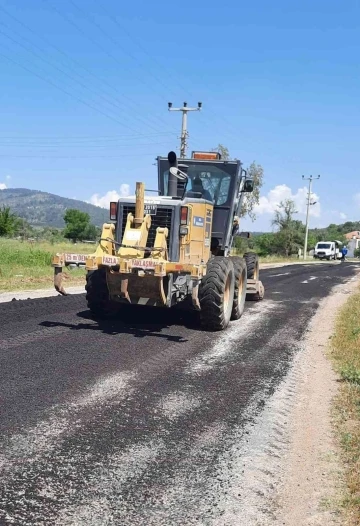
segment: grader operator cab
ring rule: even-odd
[[[239,216],[245,193],[253,191],[253,183],[239,161],[223,161],[217,152],[193,152],[191,158],[178,160],[175,152],[170,152],[167,157],[158,157],[158,196],[145,196],[144,183],[136,183],[136,196],[123,198],[110,204],[110,224],[104,224],[100,241],[94,254],[87,256],[76,254],[57,254],[53,259],[55,289],[66,295],[61,283],[63,266],[85,261],[86,275],[86,297],[88,306],[93,315],[101,318],[119,314],[129,304],[170,308],[175,306],[198,311],[202,325],[205,329],[224,330],[230,321],[239,319],[244,311],[245,299],[260,300],[264,295],[264,288],[259,279],[259,263],[256,253],[247,253],[242,257],[230,255],[235,236],[239,235]]]

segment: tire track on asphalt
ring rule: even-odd
[[[74,313],[64,313],[60,316],[51,316],[45,321],[41,318],[34,318],[32,322],[27,321],[22,324],[22,329],[26,333],[0,341],[0,361],[3,375],[0,381],[3,406],[1,428],[5,430],[8,424],[11,428],[23,426],[28,420],[32,421],[51,412],[54,406],[58,407],[72,397],[81,396],[81,392],[86,392],[96,380],[116,374],[120,370],[131,370],[156,353],[159,364],[164,360],[164,355],[158,354],[171,342],[186,342],[186,334],[194,338],[197,333],[183,327],[184,337],[179,335],[180,327],[176,327],[171,319],[166,320],[170,325],[147,318],[146,323],[141,323],[141,319],[116,322],[104,322],[98,323],[90,319],[87,311],[75,314],[81,319],[74,323]],[[20,402],[20,411],[16,412],[13,401],[30,397],[35,400],[31,412],[26,412],[26,402]],[[76,375],[76,368],[80,368],[81,374]],[[136,344],[140,337],[141,345]],[[9,334],[14,333],[11,326]],[[36,330],[41,325],[44,329]]]
[[[94,525],[106,524],[191,525],[206,520],[206,524],[230,524],[220,522],[226,512],[236,512],[242,506],[249,519],[253,521],[255,505],[261,506],[268,497],[267,488],[254,484],[242,500],[236,492],[244,493],[244,482],[239,473],[239,469],[247,470],[252,481],[261,476],[264,483],[279,470],[278,446],[284,439],[278,434],[291,406],[291,387],[284,403],[278,403],[280,416],[270,425],[264,414],[263,427],[254,424],[260,421],[263,409],[274,397],[275,388],[288,371],[294,357],[299,351],[298,342],[317,305],[316,297],[310,302],[313,292],[308,289],[300,290],[294,306],[290,308],[291,291],[284,291],[284,301],[278,303],[284,312],[252,319],[247,326],[246,320],[265,305],[267,300],[247,310],[243,318],[226,333],[227,343],[232,349],[213,351],[214,335],[186,331],[187,341],[172,343],[170,352],[160,352],[141,363],[135,377],[125,378],[121,389],[117,376],[107,376],[111,387],[109,392],[96,382],[87,392],[86,403],[68,419],[69,425],[60,435],[51,438],[33,461],[26,455],[16,459],[3,481],[0,508],[7,511],[14,523],[37,525],[44,524],[89,524],[90,517]],[[201,406],[194,405],[184,412],[180,411],[171,418],[159,412],[162,401],[175,392],[204,401]],[[261,456],[266,447],[268,463],[262,463]],[[61,418],[62,405],[54,411]],[[238,338],[229,336],[232,329],[237,332]],[[198,367],[186,369],[189,361]],[[100,398],[93,396],[97,385]],[[251,464],[262,469],[250,469]],[[264,513],[264,521],[271,515]],[[12,449],[6,451],[11,458]]]
[[[37,425],[28,432],[36,438],[47,435],[46,428],[54,428],[58,430],[50,433],[51,440],[58,438],[68,426],[59,423],[65,421],[69,424],[78,417],[80,412],[88,406],[97,405],[113,400],[116,405],[119,401],[118,396],[125,386],[130,390],[130,379],[132,383],[131,393],[140,389],[152,380],[165,373],[170,368],[187,360],[188,356],[194,353],[194,341],[198,335],[194,333],[193,338],[172,344],[144,361],[134,368],[100,378],[94,385],[90,387],[81,395],[73,401],[57,406],[52,407],[49,411],[52,415],[47,424],[41,422],[38,429]],[[238,326],[229,340],[232,344],[237,343],[241,333],[244,338],[248,325],[262,322],[260,319],[268,310],[255,307],[248,312],[247,324]],[[212,346],[214,339],[214,335],[210,333],[202,334],[202,347]],[[30,456],[34,461],[35,451],[20,448],[19,453],[23,456]],[[19,435],[15,435],[10,442],[21,444],[25,442]],[[61,332],[70,329],[67,327],[58,327]],[[62,419],[56,420],[56,413],[60,414]],[[51,327],[48,332],[54,331],[57,327]],[[271,308],[275,308],[274,304],[270,301]],[[257,317],[253,317],[256,311]],[[117,385],[121,386],[118,391]]]
[[[172,425],[169,426],[168,422],[161,423],[161,427],[164,431],[164,436],[168,436],[167,441],[169,441],[168,448],[164,454],[154,462],[146,466],[148,474],[146,485],[150,484],[148,479],[157,474],[159,465],[161,466],[161,470],[165,472],[170,468],[170,472],[175,469],[175,474],[178,470],[180,465],[184,467],[185,471],[189,469],[189,465],[187,463],[183,466],[183,459],[189,451],[193,449],[192,447],[189,449],[190,444],[194,440],[201,440],[203,430],[194,432],[196,433],[190,443],[188,437],[189,429],[191,429],[197,421],[198,417],[191,417],[188,424],[184,423],[190,419],[188,414],[184,421],[182,434],[182,438],[179,436],[171,438],[172,432]],[[151,395],[147,394],[147,406],[149,406],[146,417],[138,421],[133,416],[136,411],[136,403],[133,409],[127,411],[127,415],[131,415],[130,421],[126,425],[131,427],[134,436],[130,436],[130,445],[135,439],[137,443],[143,444],[146,450],[147,437],[150,431],[151,437],[154,432],[154,423],[150,424],[152,419],[154,422],[154,416],[152,413],[152,404]],[[86,495],[89,495],[89,491],[87,480],[93,476],[91,474],[94,468],[91,469],[91,473],[87,473],[86,470],[82,466],[84,459],[79,452],[79,446],[77,445],[75,450],[75,454],[71,453],[72,449],[68,450],[68,448],[64,454],[64,449],[60,456],[62,465],[66,470],[67,458],[71,457],[71,468],[72,474],[67,473],[72,482],[71,486],[73,487],[79,484],[79,480],[81,480],[81,486],[86,482]],[[101,430],[101,435],[99,435],[99,443],[101,442],[104,447],[104,440],[106,436],[113,436],[118,434],[115,429],[123,429],[123,434],[125,431],[124,427],[119,427],[119,423],[111,424],[110,417],[110,413],[114,418],[114,407],[111,411],[109,407],[107,410],[107,415],[103,415]],[[126,494],[130,493],[132,494],[136,494],[136,501],[140,500],[140,493],[145,491],[144,485],[144,481],[141,476],[140,479],[128,480],[126,490],[123,488]],[[131,514],[128,509],[129,521],[123,524],[136,524],[136,515],[140,510],[132,510]],[[217,413],[213,416],[211,416],[211,421],[205,424],[206,429],[214,425],[216,428],[218,417]],[[99,463],[95,453],[94,458],[88,456],[86,462],[96,467]],[[208,451],[206,454],[204,460],[213,460],[217,453],[216,450],[219,447],[218,444],[211,455]],[[249,391],[249,386],[242,382],[242,391],[245,391],[242,396],[246,393],[248,398],[251,394]],[[160,487],[163,491],[164,486],[164,482],[154,481],[157,493]],[[105,460],[101,463],[104,470],[104,462],[107,470],[108,468],[111,472],[111,466],[113,461],[113,457],[109,457],[112,459],[109,466],[109,463]],[[228,431],[228,426],[232,424],[233,417],[231,417],[229,424],[221,424],[224,430],[224,433]],[[36,479],[43,478],[42,474],[42,470],[46,467],[42,465],[42,469],[35,471],[37,472]],[[109,495],[110,488],[107,486],[103,489],[105,495],[106,493],[111,501],[111,495]],[[93,502],[81,505],[81,509],[84,509],[88,506],[97,506]],[[68,494],[69,488],[62,486],[62,494]],[[165,477],[168,485],[174,474],[172,474]],[[144,507],[147,511],[146,513],[152,511],[147,508],[148,503],[143,503]],[[223,358],[226,363],[229,359],[229,354],[223,357]],[[209,378],[203,378],[203,383],[209,383]],[[160,425],[158,415],[155,419],[158,427]],[[122,517],[117,517],[116,521],[122,521],[126,519]],[[218,397],[217,392],[210,393],[217,399]],[[198,382],[198,375],[194,379],[195,386]],[[62,497],[61,503],[65,506],[64,497]],[[192,418],[195,418],[195,422],[190,425]],[[253,390],[261,387],[253,385]],[[110,427],[114,429],[109,431],[105,429]],[[197,453],[193,453],[193,458],[196,458]],[[55,466],[59,464],[59,459],[57,459]],[[190,524],[190,520],[187,516],[187,523]],[[123,446],[126,452],[126,442]],[[138,488],[139,484],[141,487],[139,494]],[[33,488],[32,493],[36,493],[35,488]],[[102,457],[104,460],[104,450],[102,453]],[[159,386],[154,390],[158,392]],[[207,448],[209,445],[206,440],[206,446]],[[121,411],[125,410],[123,405]],[[70,448],[75,447],[70,444]],[[77,491],[82,491],[79,487]],[[169,524],[165,520],[164,524]],[[176,524],[181,524],[181,520],[179,523],[173,523]],[[215,424],[210,422],[214,420]],[[157,507],[157,513],[160,511]],[[67,509],[66,514],[70,511]],[[149,392],[153,392],[152,388]],[[222,410],[220,414],[224,414]],[[88,441],[84,442],[88,445]],[[33,473],[31,477],[35,477]],[[117,491],[121,488],[117,487]],[[78,517],[76,517],[76,521],[78,521]],[[175,457],[173,461],[172,456]],[[168,435],[170,431],[170,437]],[[217,439],[220,439],[219,435]],[[170,464],[167,467],[166,464]],[[203,449],[205,444],[203,444]],[[153,473],[155,469],[155,474]],[[93,441],[92,437],[91,441]],[[118,492],[117,497],[118,499]]]
[[[231,438],[226,441],[225,454],[225,466],[228,461],[227,453],[231,448],[231,442],[237,443],[237,452],[245,434],[249,433],[255,422],[249,425],[249,430],[244,429],[242,424],[237,431],[242,435],[231,435],[231,429],[225,427],[215,430],[217,422],[206,430],[213,437],[216,447],[212,458],[210,445],[205,439],[207,454],[200,463],[196,455],[191,454],[190,460],[185,462],[186,453],[194,452],[193,445],[189,450],[189,443],[182,444],[181,454],[174,448],[175,444],[170,442],[172,455],[176,456],[175,461],[176,465],[175,474],[179,475],[175,483],[173,473],[166,477],[161,466],[161,458],[153,465],[149,466],[151,473],[147,473],[146,485],[140,480],[133,481],[131,489],[127,488],[127,494],[131,494],[131,502],[127,502],[126,515],[122,515],[119,509],[116,513],[111,505],[111,494],[107,500],[112,520],[116,522],[121,520],[123,524],[143,524],[145,519],[147,524],[197,524],[199,520],[206,520],[208,524],[230,524],[227,520],[221,518],[225,511],[231,510],[231,505],[226,502],[222,508],[215,503],[221,493],[219,489],[215,492],[214,477],[210,479],[212,483],[206,485],[204,481],[209,477],[209,472],[203,473],[199,480],[199,465],[216,464],[215,459],[219,452],[219,443],[223,434]],[[270,431],[266,428],[269,438],[265,440],[265,444],[259,444],[257,463],[254,470],[253,479],[256,484],[250,487],[249,491],[253,493],[253,509],[248,511],[246,516],[250,520],[249,524],[259,524],[258,520],[260,515],[260,524],[271,524],[274,517],[272,510],[265,511],[264,503],[270,497],[276,483],[276,476],[280,467],[281,454],[287,443],[287,438],[283,428],[292,406],[292,399],[299,377],[290,373],[287,388],[283,394],[283,399],[273,400],[279,406],[272,416]],[[289,326],[273,335],[270,341],[275,353],[277,341],[279,351],[283,350],[284,343],[280,340],[285,339],[292,348],[294,356],[299,350],[298,343],[306,323],[301,327],[303,320],[298,316],[294,316],[294,320],[290,320]],[[213,500],[199,509],[203,495],[207,494],[206,489],[210,486],[214,491]],[[239,502],[237,498],[235,513],[239,519],[239,509],[246,509],[248,505],[248,495]],[[309,311],[304,321],[309,320],[318,307],[318,301],[314,299],[308,307]],[[189,472],[201,489],[189,496],[189,486],[192,487],[192,483],[189,484]],[[289,329],[296,324],[300,324],[300,334],[294,334],[294,338],[289,343]],[[156,495],[149,491],[149,477],[155,476],[150,487],[156,487]],[[159,470],[166,481],[166,490],[159,480]],[[87,500],[81,509],[91,509],[92,503]],[[262,456],[265,447],[267,453],[266,457],[268,461],[263,469],[264,464]],[[71,515],[73,521],[81,519],[76,508],[75,515]],[[278,366],[278,372],[286,373],[286,367]],[[144,500],[140,496],[147,490],[148,497]],[[232,357],[232,353],[226,353],[225,361]],[[307,304],[304,300],[298,301],[302,306]],[[241,454],[246,461],[246,449]],[[261,485],[269,484],[260,488],[258,482],[260,476]],[[255,412],[256,402],[249,414]],[[261,432],[257,429],[255,436],[261,436]],[[176,443],[179,449],[180,437]],[[221,509],[214,514],[214,508]],[[99,521],[104,520],[100,513]],[[216,364],[221,366],[221,359]],[[180,495],[186,495],[184,500]],[[189,507],[189,500],[193,501]],[[86,524],[80,520],[79,524]],[[209,363],[206,357],[205,364]],[[254,502],[257,502],[256,510]],[[269,480],[270,476],[275,477]],[[181,425],[186,426],[185,422]]]
[[[61,492],[69,498],[70,486],[75,487],[80,481],[82,486],[99,463],[98,452],[93,455],[87,449],[88,439],[98,448],[105,435],[116,436],[117,431],[111,431],[111,425],[118,429],[130,428],[134,430],[139,424],[136,424],[134,401],[132,394],[142,392],[148,383],[162,376],[170,369],[182,364],[192,354],[198,352],[190,340],[185,343],[176,343],[145,361],[133,372],[134,376],[123,380],[122,392],[115,387],[116,376],[113,380],[114,391],[110,391],[109,395],[102,398],[102,408],[99,399],[89,393],[85,400],[91,400],[90,404],[81,405],[77,400],[68,408],[59,408],[60,418],[43,423],[36,429],[27,434],[33,438],[27,440],[18,436],[14,437],[3,458],[3,479],[7,481],[7,487],[2,504],[11,499],[12,492],[21,492],[24,487],[32,488],[31,493],[38,496],[35,500],[39,499],[39,490],[37,481],[41,480],[41,487],[46,486],[48,492],[57,494],[57,507],[64,503],[64,496],[59,500],[59,491],[56,481],[49,473],[57,473],[60,465],[67,473],[67,481],[63,484]],[[130,420],[119,426],[119,422],[111,422],[119,411],[130,415]],[[141,444],[146,439],[146,428],[140,418],[139,439]],[[98,436],[94,437],[94,423],[100,419],[102,423]],[[37,501],[38,513],[31,516],[32,524],[37,524],[36,519],[41,513],[41,503]],[[209,334],[202,341],[204,346],[212,344],[214,336]],[[150,412],[147,418],[153,419],[153,406],[159,403],[157,398],[150,406]],[[123,448],[131,447],[133,437],[129,436],[123,444]],[[76,441],[78,437],[85,441],[79,446]],[[110,442],[109,455],[116,444]],[[254,319],[254,327],[261,322],[259,318]],[[242,338],[246,337],[247,325],[243,330]],[[239,325],[236,331],[239,337],[242,331]],[[69,425],[73,419],[76,424],[75,429]],[[83,464],[92,465],[90,472]],[[29,506],[24,496],[23,505]],[[167,418],[164,427],[169,425]],[[91,415],[87,412],[91,407]],[[125,405],[130,405],[127,411]],[[24,444],[19,448],[17,444]],[[247,315],[251,318],[251,312]],[[130,410],[131,405],[134,409]]]
[[[0,340],[0,350],[8,350],[20,346],[24,346],[30,343],[33,343],[37,341],[55,337],[55,336],[63,334],[70,330],[66,327],[45,327],[45,328],[16,336],[11,337],[7,339]]]

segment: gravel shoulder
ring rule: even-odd
[[[311,321],[304,339],[304,348],[298,357],[298,362],[295,367],[298,380],[293,396],[291,416],[288,423],[289,443],[284,462],[282,483],[275,500],[279,510],[278,518],[280,524],[288,526],[333,525],[342,525],[340,512],[337,508],[338,499],[344,488],[341,465],[331,423],[331,409],[332,401],[338,390],[338,379],[327,356],[328,341],[333,333],[336,316],[339,310],[348,299],[348,295],[357,290],[359,282],[359,273],[346,284],[335,287],[331,295],[323,299],[316,314]]]

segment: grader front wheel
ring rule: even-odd
[[[86,295],[87,305],[91,313],[95,318],[102,319],[113,318],[120,310],[120,304],[110,300],[109,295],[106,278],[106,269],[97,269],[99,270],[89,271],[86,276]]]
[[[207,273],[202,280],[199,291],[199,297],[201,309],[200,314],[201,323],[204,328],[209,330],[218,331],[225,329],[228,325],[232,316],[235,282],[234,267],[230,258],[220,257],[214,257],[208,261]]]
[[[246,294],[247,284],[247,268],[245,260],[242,257],[233,256],[229,258],[232,260],[234,268],[235,283],[234,292],[234,297],[231,318],[231,320],[238,320],[242,315],[244,311],[245,307]]]

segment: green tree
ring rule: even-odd
[[[10,208],[3,205],[0,209],[0,236],[12,236],[16,233],[19,228],[20,223],[20,219],[16,215],[11,212]]]
[[[74,242],[89,239],[88,236],[90,236],[93,240],[96,236],[96,227],[90,224],[90,217],[88,213],[82,212],[76,209],[68,209],[64,215],[64,219],[66,226],[64,232],[64,236],[65,238],[73,240]]]
[[[263,169],[261,165],[254,162],[253,161],[247,169],[247,176],[253,180],[254,187],[253,192],[249,193],[245,193],[241,211],[240,216],[243,217],[247,214],[253,222],[256,218],[255,207],[259,204],[261,187],[263,186],[263,179],[264,173]]]
[[[230,160],[230,154],[228,148],[221,144],[218,144],[217,147],[211,149],[211,151],[215,152],[219,152],[221,155],[222,160]]]
[[[43,239],[48,241],[52,244],[59,242],[64,241],[64,234],[63,230],[58,228],[46,226],[38,231],[38,236],[36,236],[40,239]]]
[[[314,249],[317,242],[317,239],[313,232],[312,233],[309,229],[308,236],[308,248],[309,250]]]
[[[23,240],[36,237],[36,230],[23,218],[18,218],[18,219],[15,230],[15,235],[20,236]]]
[[[256,252],[261,256],[273,255],[278,253],[278,241],[275,233],[266,233],[255,237],[254,239]]]
[[[275,212],[274,217],[272,221],[272,225],[276,227],[281,231],[281,230],[290,228],[294,221],[293,217],[297,212],[294,201],[290,199],[285,199],[287,200],[279,202],[278,208]]]
[[[288,256],[296,252],[302,246],[304,238],[304,226],[302,222],[294,219],[293,217],[297,212],[294,201],[287,199],[287,200],[280,202],[272,220],[272,225],[276,227],[278,230],[275,235],[275,244],[278,251],[287,257]]]
[[[243,202],[242,207],[240,213],[240,218],[248,215],[253,222],[256,218],[255,207],[259,204],[260,194],[261,187],[263,186],[263,181],[264,171],[261,165],[256,163],[254,160],[246,170],[248,177],[253,179],[254,187],[253,192],[244,194]],[[211,151],[215,151],[220,153],[223,160],[238,160],[235,158],[231,158],[229,151],[227,147],[220,143],[216,147],[211,149]]]
[[[89,224],[86,228],[84,232],[84,236],[83,239],[85,240],[92,241],[96,240],[97,237],[101,235],[101,234],[102,233],[98,234],[98,230],[95,225],[91,224]]]

